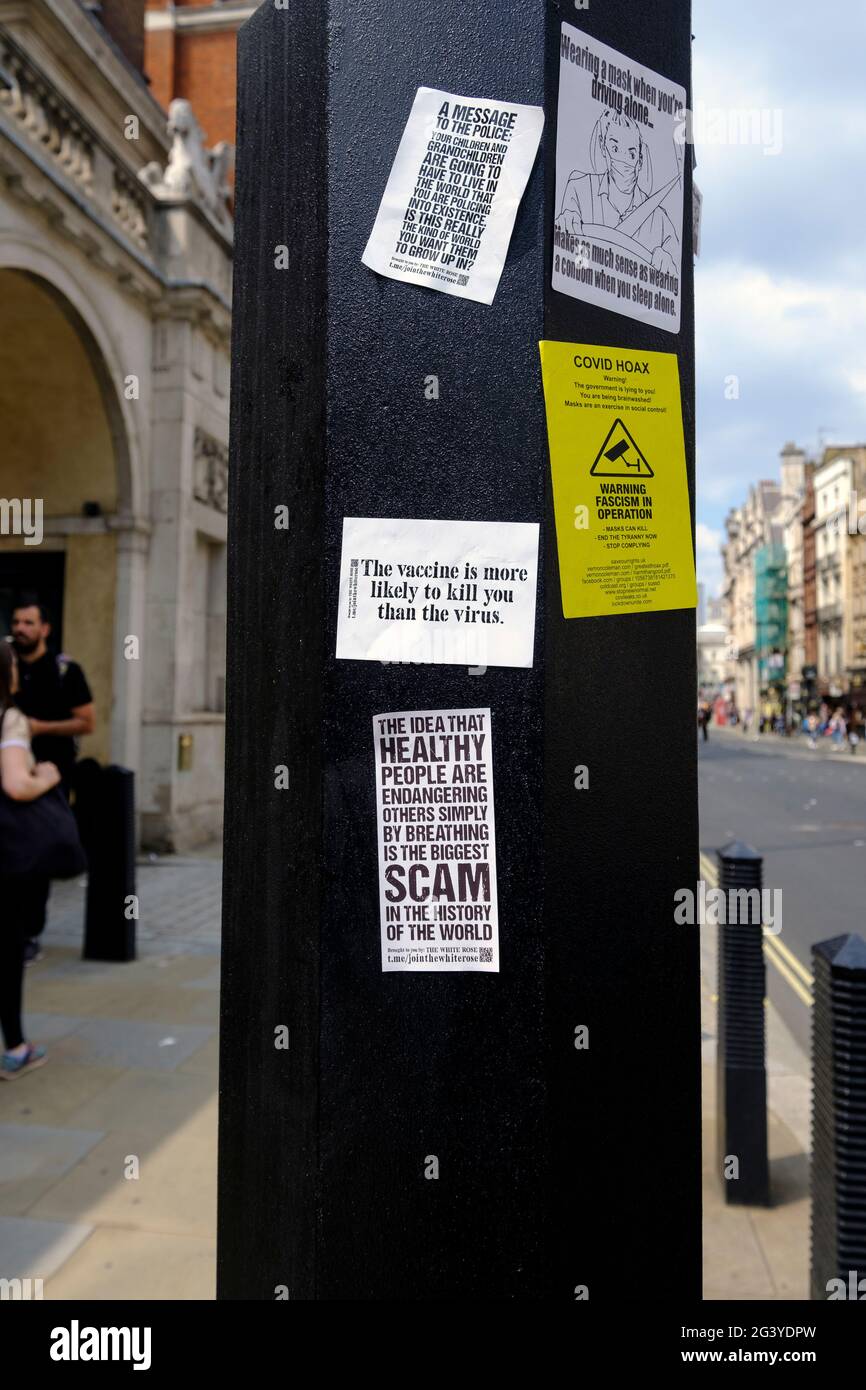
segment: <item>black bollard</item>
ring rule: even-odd
[[[75,782],[75,812],[81,838],[88,860],[88,880],[82,957],[86,959],[120,962],[135,960],[137,911],[133,902],[136,886],[134,773],[128,769],[114,765],[103,768],[89,758],[77,765]]]
[[[717,1140],[718,1169],[728,1204],[769,1205],[769,1175],[767,1141],[767,1097],[765,1055],[765,972],[761,915],[762,857],[750,846],[734,841],[718,852],[719,888],[725,893],[725,923],[719,926],[718,953]]]
[[[811,1188],[811,1296],[812,1300],[866,1299],[866,941],[850,933],[813,945],[814,1000],[812,1038],[813,1089]]]

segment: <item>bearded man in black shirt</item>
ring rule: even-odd
[[[51,628],[46,609],[37,602],[23,602],[13,610],[12,623],[13,642],[18,658],[19,688],[15,703],[29,719],[33,753],[37,761],[51,761],[58,767],[67,796],[70,792],[76,757],[78,736],[94,733],[95,711],[92,694],[81,667],[65,655],[53,655],[46,647]],[[45,879],[43,893],[38,894],[32,922],[28,926],[29,942],[25,952],[26,961],[38,959],[41,953],[36,938],[44,929],[50,881]]]

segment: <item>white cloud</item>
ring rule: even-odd
[[[759,267],[719,261],[696,276],[697,374],[698,431],[699,439],[698,498],[699,516],[718,523],[721,508],[741,502],[752,482],[778,476],[778,454],[787,439],[809,449],[817,449],[819,429],[842,442],[859,442],[866,434],[862,401],[866,390],[866,289],[847,280],[811,282],[807,275],[775,276]],[[733,399],[725,389],[734,378],[737,388]]]
[[[720,548],[723,538],[723,533],[699,521],[696,525],[696,555],[698,580],[705,585],[708,596],[715,596],[720,588],[723,572]]]
[[[780,154],[770,159],[758,143],[697,143],[697,180],[703,195],[702,254],[696,265],[697,409],[698,464],[697,517],[710,533],[720,526],[726,510],[742,501],[754,481],[778,476],[779,452],[788,439],[815,454],[822,442],[854,443],[866,438],[866,282],[861,265],[866,183],[857,174],[866,137],[866,108],[859,98],[866,27],[866,9],[861,0],[846,0],[817,12],[811,0],[694,0],[694,104],[723,110],[759,110],[767,120],[779,112],[784,137]],[[709,585],[722,573],[718,553],[706,545],[699,551],[700,578]],[[725,394],[726,378],[737,377],[738,395]]]
[[[723,542],[723,534],[721,530],[716,530],[702,522],[698,522],[696,528],[696,548],[699,556],[717,554]]]
[[[866,310],[866,291],[846,281],[815,284],[804,278],[775,278],[761,268],[718,262],[696,277],[698,346],[703,376],[709,363],[716,363],[721,377],[749,365],[766,369],[770,357],[774,371],[786,360],[802,367],[805,359],[811,373],[836,373],[841,367],[866,372],[866,344],[862,327]]]

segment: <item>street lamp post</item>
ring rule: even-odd
[[[564,618],[538,345],[541,340],[594,345],[597,356],[666,352],[679,373],[689,494],[694,508],[694,373],[691,214],[684,217],[677,331],[552,288],[558,92],[564,21],[622,55],[604,85],[608,105],[624,104],[635,62],[689,90],[690,14],[682,0],[614,0],[584,9],[531,0],[443,0],[417,7],[391,0],[265,3],[240,32],[230,508],[225,867],[220,1088],[218,1296],[231,1299],[388,1299],[697,1300],[700,1295],[700,1039],[698,930],[674,924],[674,892],[698,879],[694,608]],[[373,718],[392,711],[464,711],[490,717],[500,943],[498,972],[384,971],[381,958]],[[342,535],[350,518],[542,524],[531,666],[336,658]],[[544,108],[545,134],[519,209],[492,305],[390,279],[361,263],[408,114],[421,87],[456,93],[475,110],[509,102]],[[569,62],[591,61],[591,49],[572,40]],[[579,464],[589,475],[601,439]],[[690,209],[690,159],[681,174]]]

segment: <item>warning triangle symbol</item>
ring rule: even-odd
[[[621,419],[617,418],[602,445],[591,469],[591,476],[628,478],[653,477],[654,473],[645,457]]]

